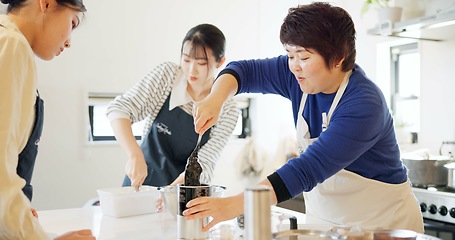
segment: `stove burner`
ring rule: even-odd
[[[455,189],[447,186],[441,187],[432,187],[420,188],[413,186],[412,190],[418,201],[421,209],[422,215],[425,219],[430,219],[452,224],[455,224]]]

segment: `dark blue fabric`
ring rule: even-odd
[[[322,119],[321,112],[329,110],[334,94],[325,95],[321,93],[308,95],[305,109],[303,115],[309,126],[312,137],[320,137],[306,151],[297,158],[291,160],[277,171],[293,197],[304,191],[309,191],[314,187],[340,170],[345,169],[367,178],[387,183],[398,184],[407,181],[407,171],[400,159],[400,154],[393,127],[393,120],[381,90],[368,78],[359,66],[355,64],[348,86],[332,116],[329,127],[325,132],[321,132]],[[298,83],[288,66],[288,57],[284,55],[274,58],[231,62],[220,74],[234,72],[238,82],[238,93],[271,93],[280,95],[291,100],[295,124],[297,121],[297,117],[302,94]]]
[[[185,169],[187,160],[197,143],[198,135],[194,130],[194,118],[179,107],[176,107],[169,112],[169,106],[170,96],[169,96],[154,121],[141,145],[142,151],[147,164],[148,175],[143,184],[153,186],[163,186],[168,185],[174,181]],[[210,129],[204,133],[201,142],[201,147],[208,141],[210,133]],[[131,186],[130,179],[126,175],[122,186]]]
[[[36,97],[35,110],[35,122],[32,130],[31,135],[25,147],[19,155],[18,158],[17,174],[26,181],[26,184],[22,190],[29,200],[31,201],[33,196],[33,188],[31,184],[32,177],[35,163],[38,151],[38,146],[42,132],[43,128],[44,114],[44,101],[38,96]]]

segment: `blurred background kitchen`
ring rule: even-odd
[[[169,1],[149,0],[121,1],[117,0],[85,0],[88,11],[83,22],[73,35],[71,49],[51,62],[38,61],[39,91],[45,101],[45,125],[32,183],[34,190],[33,206],[39,210],[80,207],[97,196],[96,189],[121,186],[124,175],[126,154],[112,138],[109,125],[104,115],[105,106],[112,98],[128,89],[145,75],[150,69],[163,61],[179,62],[181,40],[188,28],[203,22],[211,23],[223,30],[227,40],[227,62],[233,60],[275,56],[285,53],[279,41],[279,27],[289,8],[309,2],[294,0],[173,0]],[[398,139],[402,153],[424,148],[433,154],[452,155],[455,138],[455,83],[453,73],[455,50],[455,16],[455,0],[400,0],[390,1],[391,5],[404,7],[399,23],[418,24],[434,15],[449,13],[446,23],[451,25],[418,36],[426,39],[418,39],[388,36],[398,24],[380,21],[373,9],[362,15],[363,0],[334,0],[330,2],[346,9],[352,15],[357,31],[357,62],[381,88],[389,102],[395,120]],[[264,95],[245,95],[238,98],[242,114],[238,128],[223,152],[212,183],[228,186],[227,195],[235,194],[271,173],[295,153],[295,133],[290,104],[287,100],[280,97]],[[141,124],[136,124],[137,135],[141,136]]]

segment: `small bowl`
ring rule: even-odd
[[[178,195],[177,191],[179,186],[173,185],[174,186],[168,185],[169,186],[159,187],[158,190],[160,193],[161,198],[162,198],[165,211],[169,212],[174,218],[176,218],[178,209],[178,201],[177,203]],[[211,185],[210,188],[210,196],[213,197],[222,197],[226,188],[226,187],[218,185]]]
[[[406,230],[398,229],[396,230],[379,230],[374,232],[374,239],[381,240],[413,240],[417,239],[418,235],[418,233],[410,230]]]
[[[273,239],[278,240],[299,239],[328,239],[326,240],[338,239],[345,240],[349,238],[346,236],[342,236],[336,233],[320,231],[316,230],[302,229],[292,229],[294,230],[289,230],[272,233]]]
[[[145,185],[140,187],[138,192],[135,192],[135,189],[131,187],[123,187],[109,188],[101,189],[97,190],[99,196],[100,202],[100,206],[103,214],[114,217],[124,217],[152,213],[156,212],[156,202],[159,198],[160,194],[157,188],[158,187],[146,186]]]

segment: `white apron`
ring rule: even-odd
[[[419,206],[415,197],[412,192],[409,180],[401,184],[390,184],[366,178],[346,170],[342,169],[334,175],[319,184],[309,192],[304,193],[304,198],[306,207],[307,223],[314,224],[320,224],[322,223],[334,225],[352,226],[358,226],[365,230],[390,229],[406,229],[415,231],[420,233],[424,233],[422,217]],[[318,138],[310,138],[310,134],[308,130],[308,126],[302,115],[306,100],[307,94],[304,93],[301,100],[297,123],[297,133],[299,148],[301,153],[313,142]],[[331,106],[328,114],[322,113],[323,123],[323,132],[329,125],[330,119],[345,90],[348,83],[351,72],[348,72],[345,77],[338,90]]]

